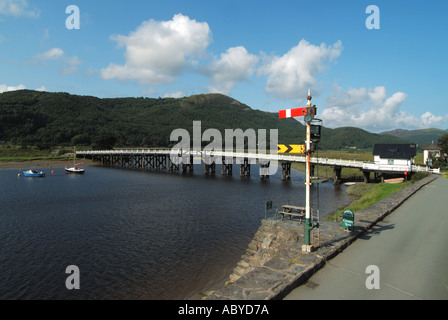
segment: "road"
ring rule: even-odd
[[[431,300],[448,299],[448,178],[440,177],[431,183],[424,187],[376,226],[369,232],[362,236],[310,278],[308,283],[297,288],[288,295],[285,300],[335,299],[372,300],[406,300],[410,299],[421,300]],[[379,289],[368,289],[366,283],[371,284],[379,283]],[[377,270],[366,272],[367,266],[378,266]]]

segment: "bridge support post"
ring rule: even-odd
[[[223,157],[221,167],[221,174],[224,176],[232,176],[232,171],[233,167],[232,162],[231,160],[228,164],[227,161],[226,162],[225,157]]]
[[[101,161],[102,165],[106,165],[110,166],[111,164],[111,156],[109,155],[102,155],[101,157]]]
[[[190,156],[186,155],[187,156],[182,156],[181,172],[184,173],[188,173],[186,172],[192,173],[193,171],[194,166],[193,163],[193,157],[191,154]]]
[[[153,155],[149,155],[149,159],[148,166],[149,164],[149,169],[155,169],[155,156]]]
[[[260,178],[263,179],[268,179],[269,177],[269,172],[270,162],[262,162],[264,161],[260,162]]]
[[[214,160],[211,164],[208,164],[204,162],[204,174],[207,175],[215,175],[216,167]]]
[[[342,167],[334,167],[334,185],[339,185],[341,182],[341,175]]]
[[[175,158],[173,159],[170,157],[168,157],[168,171],[170,172],[174,172],[179,171],[179,158]]]
[[[143,156],[139,155],[134,155],[135,162],[134,167],[136,169],[142,169],[143,167]]]
[[[364,183],[369,183],[370,181],[370,171],[363,171],[364,179]]]
[[[283,181],[290,180],[291,178],[291,162],[283,162],[281,163],[282,169],[281,180]]]
[[[115,167],[120,167],[121,165],[121,157],[116,155],[112,155],[112,166]]]
[[[250,176],[250,165],[249,160],[248,158],[244,158],[244,160],[242,164],[240,166],[240,175],[241,177],[246,176]]]

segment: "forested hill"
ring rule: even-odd
[[[254,110],[248,106],[222,94],[208,94],[179,98],[124,98],[102,99],[94,97],[73,95],[66,93],[53,93],[24,90],[0,93],[0,140],[16,144],[48,146],[90,146],[100,139],[106,137],[113,138],[117,147],[168,147],[178,143],[170,141],[171,132],[178,128],[187,129],[192,135],[193,121],[201,121],[202,132],[209,128],[216,128],[222,132],[224,142],[224,129],[268,129],[279,129],[279,143],[288,144],[301,144],[305,138],[305,128],[301,123],[293,119],[278,119],[278,114]],[[376,143],[404,143],[403,139],[387,135],[373,134],[357,128],[343,128],[333,129],[323,128],[320,149],[340,149],[345,147],[370,148]]]

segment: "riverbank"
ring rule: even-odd
[[[246,300],[257,299],[261,300],[282,299],[293,289],[303,284],[318,270],[324,267],[326,263],[341,252],[354,241],[369,230],[379,221],[392,212],[411,196],[426,185],[438,178],[436,175],[432,175],[404,188],[390,196],[366,208],[355,213],[355,226],[353,231],[347,232],[342,228],[341,223],[322,221],[319,230],[320,234],[319,243],[311,253],[304,252],[300,249],[304,243],[303,225],[296,221],[287,219],[283,220],[263,220],[260,227],[242,259],[238,264],[228,282],[221,288],[203,293],[205,300]]]
[[[21,161],[0,161],[0,169],[24,169],[33,168],[37,169],[52,168],[56,168],[63,167],[67,166],[67,160],[55,160],[39,159],[41,160]],[[99,165],[99,164],[87,159],[81,159],[78,161],[84,165],[82,166],[88,166]]]

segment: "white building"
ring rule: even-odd
[[[415,157],[417,152],[417,148],[416,144],[375,144],[373,151],[375,165],[382,166],[380,167],[385,168],[390,167],[394,171],[398,170],[403,171],[411,171],[412,166],[415,162]]]

